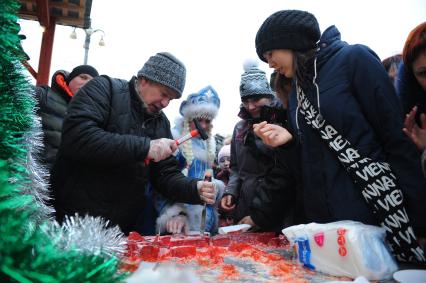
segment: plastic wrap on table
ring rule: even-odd
[[[273,233],[250,233],[219,235],[213,237],[199,236],[157,236],[143,237],[135,233],[130,233],[128,240],[128,252],[123,261],[123,270],[135,271],[141,262],[153,262],[161,266],[173,264],[177,270],[186,269],[197,274],[202,282],[314,282],[320,282],[340,280],[349,280],[349,278],[334,277],[308,270],[297,263],[294,252],[286,238],[282,234],[279,238]]]
[[[387,280],[392,278],[392,274],[398,269],[397,265],[393,257],[385,243],[385,230],[380,227],[368,225],[353,221],[339,221],[331,223],[321,224],[316,223],[304,224],[289,227],[284,229],[283,232],[297,248],[299,261],[306,267],[332,275],[354,277],[363,276],[370,280]]]

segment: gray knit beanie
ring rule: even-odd
[[[271,98],[274,96],[274,92],[272,90],[266,77],[265,72],[258,68],[258,62],[254,60],[246,60],[243,65],[245,72],[241,76],[240,91],[241,99],[248,98],[256,97],[260,98],[263,97],[267,97]]]
[[[137,75],[139,77],[144,77],[148,79],[166,86],[176,91],[179,99],[182,95],[186,80],[186,69],[184,65],[181,61],[171,54],[167,52],[160,52],[155,55],[150,57],[149,59],[144,65]]]

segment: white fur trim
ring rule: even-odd
[[[214,104],[210,104],[204,103],[203,104],[199,104],[197,105],[193,104],[185,106],[185,107],[182,111],[183,116],[188,119],[199,118],[207,118],[211,120],[213,120],[217,115],[218,109]]]
[[[207,149],[201,148],[197,146],[194,146],[194,143],[192,146],[193,155],[194,159],[197,159],[201,161],[207,162],[208,158],[208,153]],[[205,143],[204,140],[203,142]],[[206,146],[207,148],[207,145]]]
[[[183,203],[176,203],[163,209],[163,211],[156,221],[156,231],[161,233],[166,232],[166,227],[167,221],[173,217],[178,215],[182,212],[186,214],[187,214],[187,211]]]

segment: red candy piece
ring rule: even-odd
[[[231,245],[231,241],[230,237],[229,237],[225,235],[218,235],[214,237],[212,237],[211,242],[212,245],[218,247],[226,247]]]
[[[196,256],[196,247],[194,246],[174,246],[176,247],[171,247],[170,252],[171,250],[171,255],[172,257],[183,258],[193,257]]]
[[[173,237],[170,239],[169,246],[187,246],[204,247],[208,247],[209,245],[210,239],[209,237],[199,236],[181,236],[179,237]]]
[[[233,243],[228,249],[229,251],[234,252],[240,252],[246,249],[250,249],[251,247],[252,246],[246,243]]]
[[[141,260],[145,261],[154,262],[158,260],[159,252],[159,247],[154,245],[143,245],[142,247],[141,245],[140,253],[139,255]]]
[[[162,246],[168,246],[170,245],[171,237],[172,236],[161,236],[159,240],[159,244]]]
[[[143,241],[146,239],[138,233],[136,232],[130,232],[128,238],[129,241]]]
[[[127,250],[126,257],[133,257],[137,255],[139,250],[139,248],[137,242],[133,241],[128,241],[127,244]]]

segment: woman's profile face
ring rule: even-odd
[[[413,61],[412,68],[413,73],[416,79],[424,91],[426,91],[426,50],[422,53]]]
[[[269,67],[275,69],[275,71],[284,76],[288,78],[292,78],[294,76],[293,57],[293,51],[288,49],[273,49],[275,50],[268,51],[263,55],[269,65]]]

